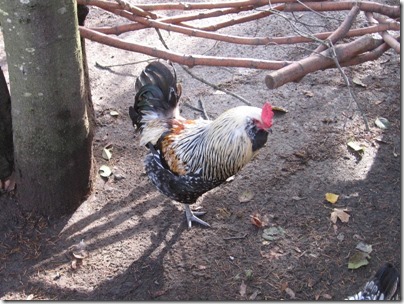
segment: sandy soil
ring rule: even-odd
[[[0,299],[109,300],[231,300],[238,299],[273,300],[288,299],[311,300],[340,300],[358,291],[383,262],[389,261],[401,270],[400,200],[400,57],[390,50],[378,60],[343,70],[351,79],[355,79],[354,89],[370,127],[370,132],[365,131],[364,121],[352,103],[342,77],[337,70],[320,71],[304,77],[299,83],[290,83],[270,92],[265,86],[264,78],[268,71],[234,68],[194,67],[191,71],[207,80],[242,96],[258,107],[267,101],[287,109],[288,113],[276,115],[272,133],[261,153],[230,182],[204,195],[198,203],[207,213],[203,218],[213,226],[209,229],[197,226],[187,230],[182,207],[159,193],[144,174],[143,159],[147,151],[139,145],[128,115],[128,107],[133,104],[135,80],[149,57],[87,42],[87,51],[93,99],[97,120],[94,153],[98,166],[108,165],[114,172],[107,181],[97,176],[94,193],[74,214],[58,219],[48,219],[21,213],[13,196],[0,195],[2,214],[0,228]],[[313,46],[266,47],[238,46],[201,40],[163,32],[168,45],[177,52],[273,59],[298,59],[308,55]],[[201,117],[198,100],[202,100],[212,120],[226,109],[243,104],[239,100],[216,91],[192,78],[177,65],[177,74],[183,86],[182,116],[189,118]],[[248,36],[272,36],[293,33],[280,17],[226,29],[221,32]],[[372,246],[369,264],[356,270],[347,269],[349,258],[357,251],[355,247],[361,241]],[[87,21],[89,26],[113,25],[123,20],[93,7]],[[154,29],[125,34],[121,38],[161,47]],[[329,218],[334,208],[349,209],[349,221],[333,224]],[[73,257],[72,250],[83,239],[88,256],[81,260]],[[270,226],[284,232],[276,240],[264,240],[263,234]],[[377,128],[374,122],[377,117],[385,117],[391,122],[387,131]],[[335,29],[340,22],[315,19],[322,29]],[[351,150],[347,145],[351,140],[364,146],[362,155]],[[327,192],[339,194],[339,199],[334,206],[324,200]],[[112,158],[108,161],[101,158],[104,146],[112,146]],[[253,214],[264,220],[265,227],[257,227],[250,222]],[[298,15],[303,22],[317,17],[309,13]],[[7,71],[4,52],[0,59],[1,67]],[[111,116],[111,110],[119,112],[118,116]]]

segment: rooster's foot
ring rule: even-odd
[[[210,225],[206,222],[197,217],[198,216],[204,215],[206,212],[194,212],[190,209],[189,205],[185,204],[184,205],[186,216],[188,227],[189,228],[193,227],[192,226],[192,222],[195,222],[207,227],[210,227]]]

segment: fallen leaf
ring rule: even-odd
[[[72,269],[76,270],[77,268],[77,261],[78,260],[74,259],[71,264]]]
[[[34,299],[34,295],[32,294],[31,294],[27,296],[26,300],[33,300]]]
[[[292,199],[293,200],[297,201],[307,199],[305,197],[293,196]]]
[[[249,201],[254,197],[254,193],[248,190],[244,191],[244,192],[240,194],[238,198],[240,203],[245,203]]]
[[[365,244],[364,242],[360,242],[356,245],[356,249],[360,250],[361,251],[369,254],[371,253],[373,249],[372,250],[372,245]]]
[[[112,156],[112,153],[110,149],[104,148],[102,152],[102,157],[107,160],[110,160]]]
[[[119,116],[119,112],[115,111],[116,110],[112,110],[108,113],[112,116],[115,117]]]
[[[252,224],[260,228],[263,226],[262,222],[260,218],[259,214],[253,214],[255,215],[250,215],[251,220]]]
[[[244,282],[243,280],[240,286],[240,290],[239,290],[241,297],[245,297],[246,295],[246,290],[247,286]]]
[[[306,90],[305,91],[304,89],[303,94],[308,97],[313,97],[314,95],[314,93],[310,91]]]
[[[104,177],[108,177],[112,174],[112,170],[107,166],[106,165],[102,165],[99,170],[99,172],[100,176]]]
[[[363,147],[359,144],[356,142],[350,141],[352,142],[348,142],[347,145],[356,152],[363,153],[364,151],[364,147]]]
[[[332,296],[328,294],[322,294],[322,297],[329,300],[332,299]]]
[[[253,275],[253,271],[251,269],[247,269],[246,271],[245,269],[245,275],[247,279],[248,280],[252,279]]]
[[[333,223],[336,224],[338,218],[339,219],[342,221],[340,222],[348,222],[349,220],[350,215],[344,211],[347,211],[347,209],[344,209],[334,208],[332,213],[331,214],[330,218]]]
[[[367,265],[369,263],[368,259],[370,259],[370,255],[367,253],[359,251],[357,251],[349,258],[348,265],[348,269],[356,269],[363,266]]]
[[[284,255],[286,254],[279,249],[280,248],[276,246],[275,248],[269,250],[269,252],[260,252],[261,256],[270,260],[270,261],[275,260]]]
[[[332,193],[326,193],[325,195],[325,199],[329,202],[333,204],[336,203],[339,197],[339,195]]]
[[[318,294],[315,295],[315,300],[317,301],[319,299],[320,295]]]
[[[290,299],[295,299],[295,293],[291,288],[287,287],[285,290],[285,292],[289,295]]]
[[[337,238],[339,241],[343,241],[345,236],[344,235],[342,232],[337,235]]]
[[[288,110],[282,107],[278,106],[272,106],[272,110],[275,111],[284,113],[288,113]]]
[[[355,77],[353,79],[353,83],[354,83],[359,86],[366,87],[366,83],[365,85],[359,78]]]
[[[282,237],[285,233],[284,229],[281,227],[277,227],[273,226],[275,227],[270,227],[263,230],[262,237],[263,238],[266,240],[271,241],[276,240]]]
[[[378,117],[375,121],[375,125],[379,128],[384,130],[389,128],[390,124],[390,121],[389,123],[388,119],[382,117]]]
[[[251,296],[250,295],[249,300],[255,300],[258,294],[259,294],[259,290],[255,290]]]
[[[73,246],[72,251],[73,256],[77,259],[84,259],[88,257],[88,252],[86,249],[86,245],[84,241],[85,240],[81,240],[81,242],[77,245]]]

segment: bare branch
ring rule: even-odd
[[[329,49],[316,55],[313,55],[291,64],[283,68],[273,72],[265,77],[265,83],[269,89],[274,89],[286,83],[300,79],[309,73],[319,70],[335,67],[335,63]],[[339,62],[343,62],[367,51],[372,50],[384,43],[380,40],[375,39],[369,36],[364,36],[352,42],[335,46],[335,52]]]
[[[284,61],[262,60],[247,58],[219,57],[194,55],[188,55],[170,51],[167,51],[139,44],[126,42],[118,38],[114,38],[81,26],[79,28],[81,36],[87,39],[125,50],[142,53],[154,57],[173,61],[177,63],[186,65],[190,67],[198,65],[215,66],[240,67],[256,69],[262,69],[275,70],[286,66],[292,62],[288,61]]]
[[[396,42],[398,41],[386,31],[382,31],[381,34],[382,37],[387,44],[388,44],[395,50],[397,54],[400,54],[400,43]],[[374,24],[378,24],[380,22],[374,18],[373,13],[369,12],[365,12],[367,13],[365,14],[369,22]]]
[[[334,44],[339,40],[346,36],[346,35],[351,27],[354,20],[359,12],[359,7],[354,5],[345,19],[337,29],[337,30],[332,33],[327,39],[329,42],[330,40],[332,44]],[[325,44],[321,44],[312,52],[314,53],[318,53],[326,49],[327,48]]]
[[[381,4],[373,2],[365,1],[352,1],[332,2],[325,1],[323,2],[305,2],[304,5],[299,3],[285,3],[284,12],[316,10],[314,11],[334,11],[349,10],[353,7],[357,5],[360,10],[379,13],[390,17],[395,18],[400,16],[400,6],[393,6]]]

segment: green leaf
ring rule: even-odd
[[[262,236],[265,240],[270,241],[276,240],[282,238],[285,233],[284,229],[281,227],[270,227],[268,228],[263,230]]]
[[[351,256],[348,262],[348,269],[357,269],[368,264],[369,263],[368,259],[370,259],[370,255],[368,253],[357,251]]]
[[[108,166],[104,165],[102,165],[99,170],[99,172],[100,176],[108,178],[112,173],[112,171]]]

